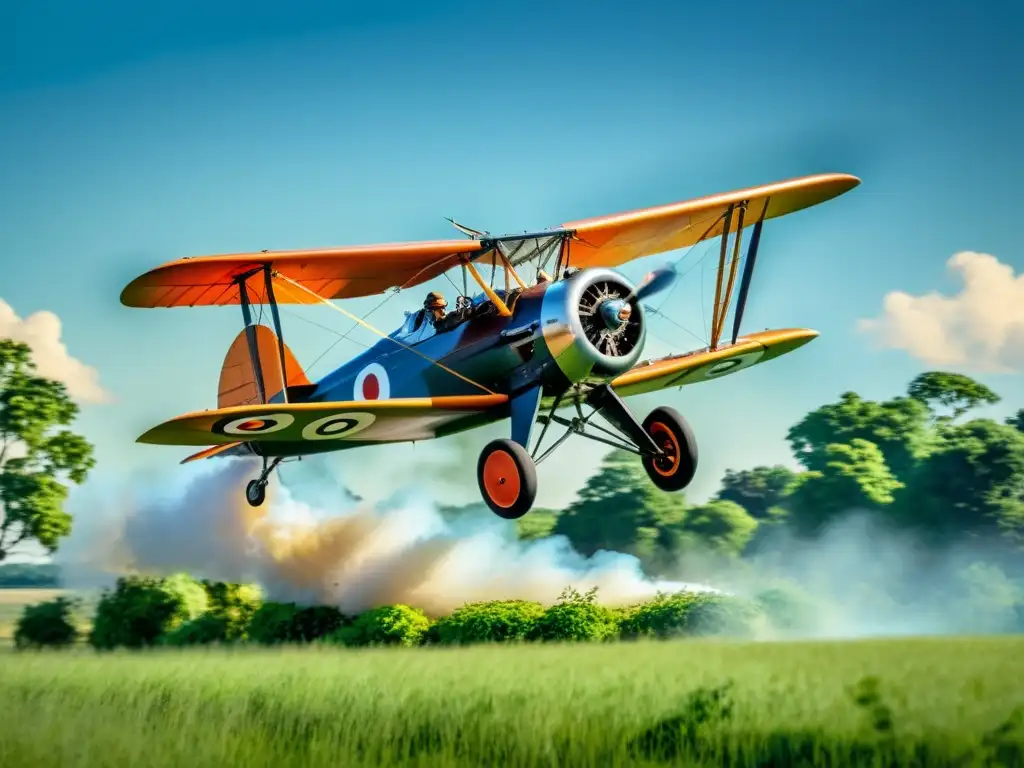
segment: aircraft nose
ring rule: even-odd
[[[628,320],[631,314],[631,308],[629,304],[621,299],[610,299],[602,303],[600,307],[600,311],[602,319],[609,330],[615,330]]]

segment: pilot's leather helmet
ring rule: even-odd
[[[424,307],[429,310],[432,310],[447,307],[447,303],[442,293],[434,291],[428,294],[424,303]]]

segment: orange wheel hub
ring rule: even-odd
[[[653,468],[660,475],[664,477],[671,477],[676,473],[681,465],[681,451],[679,443],[675,435],[669,427],[660,422],[653,422],[650,427],[650,432],[653,439],[663,451],[665,455],[653,458]]]
[[[511,508],[519,498],[521,490],[521,482],[519,469],[512,455],[503,450],[496,450],[487,457],[483,470],[484,488],[492,501],[501,508]]]

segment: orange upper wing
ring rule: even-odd
[[[685,247],[722,234],[724,223],[723,216],[730,205],[747,202],[744,226],[752,225],[762,216],[766,219],[779,217],[827,201],[856,187],[861,180],[847,174],[820,174],[739,190],[661,206],[566,223],[561,228],[574,232],[577,238],[569,242],[569,266],[581,268],[599,266],[614,267],[634,259]],[[734,232],[737,224],[734,215],[730,230]]]
[[[460,256],[481,250],[481,243],[473,240],[415,242],[309,250],[281,251],[185,258],[163,264],[133,280],[121,293],[121,303],[133,307],[171,307],[239,304],[239,291],[233,288],[235,277],[270,263],[273,269],[324,298],[339,299],[379,294],[394,286],[409,286],[425,282],[458,264]],[[275,286],[275,299],[282,304],[309,304],[318,302],[318,298],[304,291],[281,289]],[[247,279],[246,286],[252,303],[266,303],[265,276],[260,272]]]

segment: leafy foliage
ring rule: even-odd
[[[535,623],[544,613],[544,607],[538,602],[518,600],[504,600],[472,603],[462,606],[449,615],[438,620],[435,627],[438,642],[446,644],[466,644],[517,641],[526,639]]]
[[[174,646],[205,645],[227,643],[237,639],[230,630],[230,622],[225,616],[211,613],[205,613],[196,618],[181,624],[160,637],[160,642],[165,645]]]
[[[536,619],[526,639],[534,640],[562,642],[567,641],[591,641],[611,639],[618,633],[618,621],[614,612],[596,602],[597,588],[593,589],[584,594],[570,587],[563,592],[555,604],[547,608],[541,616]]]
[[[897,476],[903,476],[911,471],[918,461],[929,453],[934,443],[934,436],[930,428],[930,413],[927,406],[918,400],[903,396],[883,403],[863,400],[854,392],[845,392],[839,402],[823,406],[808,414],[788,431],[788,440],[795,456],[808,470],[823,472],[832,459],[828,447],[837,444],[851,444],[858,439],[874,443],[880,450],[886,465]]]
[[[264,602],[253,614],[248,626],[248,636],[251,641],[262,644],[271,645],[286,643],[306,643],[326,637],[345,625],[347,621],[345,616],[336,608],[331,606],[315,606],[301,607],[294,603]]]
[[[69,646],[76,642],[79,636],[79,631],[73,620],[73,612],[77,604],[74,600],[61,596],[52,600],[25,607],[24,611],[17,624],[14,636],[15,645],[18,649]]]
[[[815,605],[811,599],[796,588],[789,586],[773,586],[758,593],[754,599],[766,617],[770,626],[781,634],[807,632],[816,625],[820,607]]]
[[[174,630],[182,624],[203,615],[208,606],[208,598],[201,584],[182,573],[164,579],[134,576],[118,578],[114,591],[106,590],[98,603],[89,642],[96,649],[112,649],[118,647],[138,648],[155,644],[164,635]]]
[[[722,481],[722,487],[717,496],[718,500],[734,502],[743,508],[749,515],[759,520],[777,516],[784,513],[781,507],[796,477],[796,473],[781,464],[772,466],[759,466],[749,470],[734,471],[727,469]]]
[[[378,607],[360,614],[350,625],[342,627],[331,634],[329,639],[346,645],[357,646],[397,645],[410,646],[419,645],[430,627],[430,621],[421,610],[402,604]]]
[[[688,509],[682,521],[673,525],[671,530],[675,536],[676,548],[684,549],[697,548],[709,549],[720,554],[731,555],[739,555],[745,548],[757,530],[758,522],[741,506],[735,502],[724,500],[716,500],[704,505]]]
[[[669,494],[658,490],[647,476],[636,456],[625,451],[615,450],[606,456],[599,469],[582,488],[577,499],[557,520],[552,533],[566,536],[577,551],[588,557],[601,550],[625,552],[639,556],[643,562],[652,563],[671,553],[673,542],[671,527],[682,521],[686,511],[685,497],[681,493]]]
[[[903,487],[890,471],[878,446],[866,440],[855,438],[848,444],[829,444],[821,453],[821,469],[807,473],[800,478],[789,500],[790,522],[796,531],[804,535],[820,534],[824,527],[843,512],[853,509],[877,510],[893,502],[894,492]]]
[[[951,415],[937,414],[939,418],[955,419],[972,409],[983,404],[996,404],[1002,399],[986,386],[962,374],[936,371],[921,374],[912,381],[908,388],[909,397],[927,405],[934,413],[939,405],[953,410]]]
[[[71,516],[62,509],[68,492],[65,482],[81,484],[95,464],[92,446],[82,437],[67,429],[78,415],[78,407],[70,397],[62,383],[37,375],[28,345],[8,339],[0,339],[0,506],[3,514],[0,518],[0,561],[4,560],[19,543],[33,540],[50,552],[55,551],[59,541],[71,532]]]
[[[255,613],[261,605],[261,593],[258,587],[253,585],[218,582],[203,580],[202,584],[207,594],[209,607],[206,615],[214,617],[223,625],[224,640],[244,639],[247,627]],[[212,628],[213,624],[207,621],[207,626]]]

